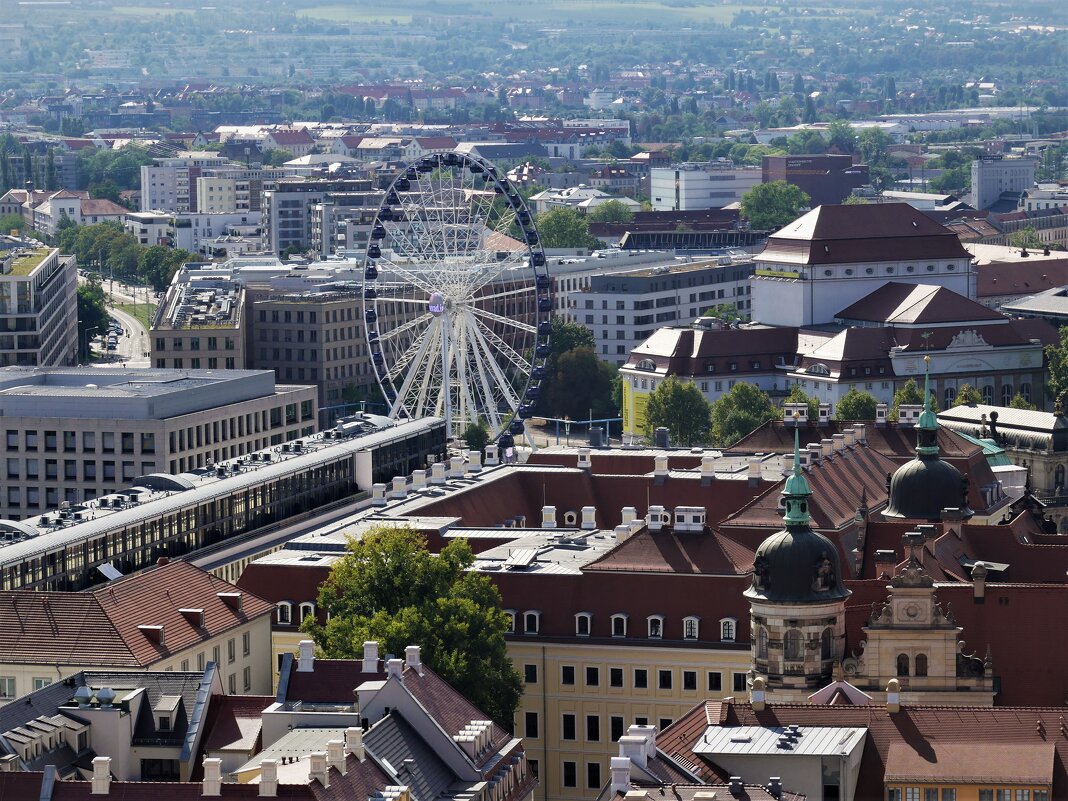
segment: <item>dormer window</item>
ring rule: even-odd
[[[524,612],[524,634],[537,634],[539,630],[540,620],[540,611],[534,610]]]
[[[732,618],[725,618],[720,620],[720,630],[721,640],[727,642],[734,642],[736,635],[736,619]]]
[[[591,632],[592,620],[592,614],[587,612],[580,612],[575,615],[576,629],[576,636],[589,636]]]
[[[171,731],[171,720],[169,716],[160,716],[158,726],[159,731]]]
[[[286,601],[276,603],[276,617],[278,625],[292,625],[293,621],[292,619],[293,603]]]
[[[698,639],[699,633],[699,618],[695,616],[690,616],[683,619],[683,625],[684,639],[689,640],[694,640]]]
[[[663,637],[663,624],[664,618],[660,615],[654,615],[647,618],[647,623],[648,637],[651,638],[659,639]]]
[[[507,631],[511,633],[516,633],[517,611],[512,609],[507,609],[503,611],[509,617]]]
[[[300,604],[299,608],[300,612],[299,618],[301,622],[307,617],[315,617],[315,604],[310,602],[305,602]]]
[[[627,615],[623,613],[618,613],[611,616],[612,637],[625,637],[627,634]]]
[[[655,371],[656,367],[655,362],[649,359],[645,359],[638,362],[634,367],[639,370],[651,371]]]

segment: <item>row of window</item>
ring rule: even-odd
[[[786,631],[783,637],[783,656],[784,660],[799,661],[804,659],[805,644],[804,635],[800,629],[792,628]],[[819,639],[821,659],[826,660],[834,659],[836,650],[835,633],[833,629],[828,627],[821,632]],[[757,659],[768,659],[768,647],[769,637],[767,629],[763,626],[757,626],[755,634]]]
[[[299,604],[298,615],[296,619],[293,618],[294,603],[286,601],[276,603],[276,623],[279,625],[299,625],[306,617],[315,615],[315,604],[310,602],[304,602]]]
[[[201,351],[201,341],[200,337],[194,336],[188,339],[189,347],[190,351]],[[175,351],[183,351],[185,339],[179,337],[172,337],[171,349]],[[206,337],[206,350],[211,351],[215,351],[219,349],[217,337]],[[166,337],[155,337],[156,350],[161,352],[167,350]],[[224,344],[224,350],[235,350],[235,341],[233,337],[225,337],[223,342]]]
[[[656,670],[657,688],[663,690],[672,690],[674,682],[674,670],[669,668]],[[585,666],[583,670],[585,687],[599,687],[601,682],[601,670],[599,666]],[[645,668],[633,668],[632,689],[647,689],[649,685],[649,670]],[[612,688],[624,688],[624,669],[620,667],[608,667],[608,686]],[[560,683],[565,686],[576,686],[576,665],[561,665]],[[682,670],[682,690],[696,691],[698,687],[697,670]],[[722,691],[722,673],[718,671],[707,671],[707,691],[718,692]],[[526,684],[536,684],[538,680],[538,665],[529,663],[524,665],[524,680]],[[747,688],[745,673],[733,673],[733,691],[744,692]]]
[[[200,358],[191,358],[189,361],[188,369],[201,369],[205,366]],[[176,369],[186,369],[185,361],[181,358],[173,358],[170,366]],[[219,369],[219,359],[211,357],[206,360],[206,369]],[[224,369],[235,369],[236,363],[234,357],[226,357],[223,361],[223,365]],[[157,357],[155,366],[160,369],[167,369],[166,359]]]
[[[117,442],[115,432],[102,432],[100,436],[101,453],[115,453],[117,444],[124,454],[133,454],[139,438],[140,453],[155,454],[155,434],[150,432],[138,434],[130,432],[121,433]],[[44,452],[59,452],[60,432],[48,430],[43,432],[43,437],[39,437],[37,430],[30,429],[22,432],[23,449],[30,452],[37,451],[42,443]],[[63,452],[79,452],[77,431],[62,431]],[[81,433],[81,452],[96,452],[97,432],[86,431]],[[8,451],[17,451],[20,447],[20,431],[16,429],[6,429],[6,447]]]
[[[887,801],[957,801],[957,793],[955,788],[929,788],[908,787],[904,788],[889,788],[887,792]],[[1045,789],[1033,789],[981,788],[977,791],[979,801],[1049,801],[1049,791]]]
[[[651,615],[646,618],[646,637],[653,639],[663,639],[667,634],[664,615]],[[638,636],[628,633],[629,615],[625,613],[617,613],[610,616],[612,637]],[[718,623],[718,634],[721,642],[735,642],[738,621],[734,618],[723,618]],[[594,614],[586,612],[575,613],[575,635],[584,637],[591,636]],[[688,616],[682,619],[681,635],[683,640],[695,640],[699,638],[700,617],[696,616]],[[541,612],[537,610],[529,610],[523,613],[523,634],[539,634]],[[505,610],[510,619],[510,631],[517,634],[517,610]]]

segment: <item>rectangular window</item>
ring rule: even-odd
[[[671,725],[673,719],[667,718],[658,718],[658,729],[662,732]]]
[[[645,669],[634,669],[634,687],[638,689],[643,689],[648,687],[648,671]]]
[[[696,671],[687,671],[683,671],[683,690],[697,691],[697,675]]]
[[[733,688],[734,692],[745,692],[747,689],[747,675],[743,673],[733,673]]]
[[[672,671],[669,669],[658,670],[658,688],[664,690],[668,690],[672,689]]]
[[[587,789],[600,789],[601,785],[601,765],[597,762],[588,762],[586,766],[587,768]]]
[[[524,737],[534,739],[539,738],[539,718],[537,712],[526,711],[525,714],[525,722]]]
[[[924,801],[938,801],[938,797],[939,793],[938,788],[925,788],[924,793]]]
[[[1015,795],[1016,801],[1030,801],[1031,794],[1029,789],[1017,789]],[[946,799],[945,795],[943,795],[943,799]],[[948,801],[956,801],[951,799]]]
[[[0,676],[0,698],[7,699],[12,699],[16,697],[16,682],[15,677],[10,677]]]
[[[576,740],[576,716],[571,713],[564,713],[562,716],[562,729],[561,738],[564,740]]]
[[[616,688],[623,688],[623,668],[610,668],[610,686]]]
[[[707,678],[708,678],[707,687],[708,691],[715,692],[722,692],[722,673],[715,671],[709,671]]]
[[[577,786],[577,764],[573,761],[563,761],[563,787],[573,788]]]
[[[235,695],[237,691],[236,688],[236,674],[229,674],[228,679],[228,690],[231,695]]]
[[[561,666],[561,684],[566,685],[575,685],[575,670],[574,666],[568,665]]]
[[[45,677],[33,677],[33,687],[34,691],[39,690],[51,684],[53,679]]]
[[[600,739],[600,719],[598,715],[586,715],[586,740],[590,742],[598,742]]]
[[[234,638],[230,638],[227,643],[227,647],[228,663],[233,663],[236,658],[236,642]]]
[[[599,686],[599,668],[589,666],[585,668],[585,680],[586,686],[594,687]]]
[[[887,792],[887,801],[902,801],[902,794],[900,788],[889,788]]]
[[[246,666],[243,670],[243,691],[247,693],[251,688],[251,667]]]
[[[524,664],[524,683],[531,684],[537,683],[537,664]]]
[[[250,643],[251,637],[250,632],[246,632],[242,634],[242,654],[246,657],[250,655],[251,647]]]
[[[618,741],[624,734],[624,717],[617,715],[612,715],[610,718],[610,731],[611,741],[614,742]]]

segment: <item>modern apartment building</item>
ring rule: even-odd
[[[750,279],[753,273],[753,262],[747,258],[739,261],[725,258],[692,263],[671,262],[634,271],[591,276],[585,288],[571,293],[569,315],[574,322],[584,325],[593,332],[598,355],[604,360],[624,365],[631,351],[661,327],[690,323],[711,308],[724,305],[732,307],[740,318],[748,318],[750,311]]]
[[[314,386],[277,386],[270,371],[119,369],[102,370],[87,368],[49,369],[10,367],[0,369],[0,407],[5,439],[5,482],[0,504],[0,517],[16,520],[109,494],[143,476],[159,473],[180,474],[315,432],[318,405]]]
[[[181,270],[159,305],[152,328],[150,355],[152,365],[157,368],[190,369],[243,369],[249,366],[245,356],[244,286],[238,282],[224,278],[180,281],[187,271]]]
[[[216,152],[190,152],[171,157],[153,159],[153,165],[141,166],[141,211],[189,212],[198,210],[197,179],[205,168],[224,165],[229,162]]]
[[[382,197],[379,191],[332,193],[324,202],[311,205],[311,235],[310,248],[319,258],[327,258],[337,254],[362,252],[366,247],[373,222]]]
[[[325,180],[303,179],[289,179],[276,182],[274,189],[263,192],[263,226],[266,233],[266,248],[276,254],[282,254],[288,247],[306,250],[312,247],[313,214],[312,209],[315,205],[324,203],[335,193],[363,193],[372,191],[372,181],[360,179],[333,179]]]
[[[650,197],[654,211],[683,211],[720,208],[740,201],[743,194],[762,181],[761,169],[754,166],[736,166],[730,161],[701,162],[689,162],[664,168],[651,168],[649,172],[650,178]]]
[[[60,255],[59,250],[38,245],[17,249],[0,255],[0,367],[12,365],[49,367],[76,364],[78,351],[77,332],[77,268],[75,256]]]

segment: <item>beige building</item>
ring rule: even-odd
[[[195,369],[242,369],[248,366],[245,358],[244,287],[233,281],[218,279],[173,284],[160,305],[150,333],[151,344],[150,353],[151,364],[158,368]]]
[[[38,246],[0,254],[0,367],[11,365],[30,366],[57,366],[75,364],[77,360],[77,268],[75,256],[62,256],[58,249]]]
[[[247,192],[243,193],[243,203],[239,206],[238,199],[238,181],[232,178],[222,177],[197,177],[196,182],[196,194],[198,202],[198,211],[205,213],[229,213],[248,209]]]
[[[316,430],[317,404],[314,386],[276,386],[271,371],[195,371],[73,368],[37,369],[10,367],[0,369],[0,415],[5,438],[5,481],[0,503],[0,517],[16,520],[106,495],[130,485],[135,479],[157,473],[181,474],[310,434]]]
[[[203,671],[208,662],[216,663],[227,692],[264,695],[271,691],[272,677],[270,630],[273,605],[185,562],[173,562],[81,592],[0,592],[0,703],[5,703],[82,670],[143,671]]]

